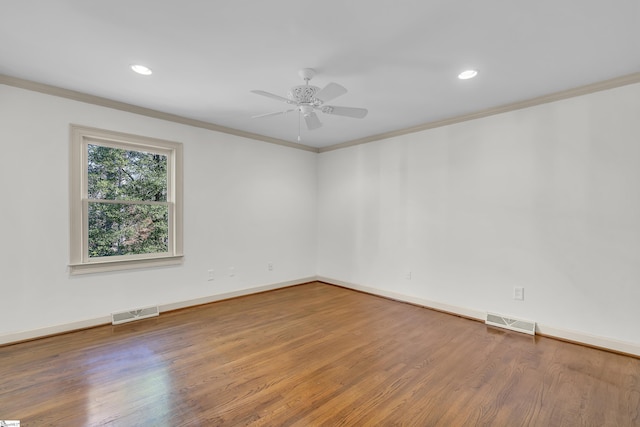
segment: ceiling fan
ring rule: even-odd
[[[260,90],[253,90],[250,92],[284,102],[295,108],[287,109],[289,110],[273,112],[254,116],[251,118],[259,118],[285,114],[295,111],[299,112],[301,117],[304,117],[306,125],[309,130],[315,130],[322,126],[322,124],[315,110],[320,111],[325,114],[330,114],[354,118],[364,118],[367,114],[369,110],[363,108],[345,107],[339,106],[325,105],[325,103],[347,93],[347,89],[336,83],[330,83],[321,89],[316,86],[310,85],[309,82],[315,74],[315,70],[308,68],[299,69],[299,75],[305,82],[305,84],[292,87],[288,93],[288,97],[284,97]],[[300,134],[297,139],[300,140]]]

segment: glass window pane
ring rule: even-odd
[[[87,149],[88,169],[88,198],[93,199],[156,201],[167,201],[167,156],[158,154],[139,151],[135,151],[89,144]]]
[[[110,256],[157,253],[164,253],[168,251],[168,217],[169,207],[165,205],[116,204],[95,202],[89,202],[88,207],[88,220],[89,224],[88,237],[88,252],[90,258]]]

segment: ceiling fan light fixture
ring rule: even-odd
[[[144,65],[134,64],[135,65],[131,65],[131,69],[135,72],[139,74],[147,76],[152,74],[152,70]]]
[[[309,114],[313,113],[314,109],[314,107],[309,105],[302,105],[298,107],[299,111],[305,116],[309,115]]]
[[[469,69],[462,72],[458,75],[458,78],[462,80],[470,79],[476,77],[478,73],[478,71],[473,69]]]

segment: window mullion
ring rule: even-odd
[[[167,206],[171,206],[170,202],[147,201],[141,200],[129,200],[107,199],[92,199],[86,198],[87,202],[92,203],[117,204],[140,205],[148,205]]]

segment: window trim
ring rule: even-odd
[[[69,267],[71,275],[171,265],[183,263],[183,144],[176,142],[71,124],[70,129],[70,257]],[[130,150],[146,150],[167,156],[167,201],[169,208],[169,251],[161,253],[128,255],[90,259],[88,255],[88,207],[87,186],[88,174],[87,145],[94,144]]]

